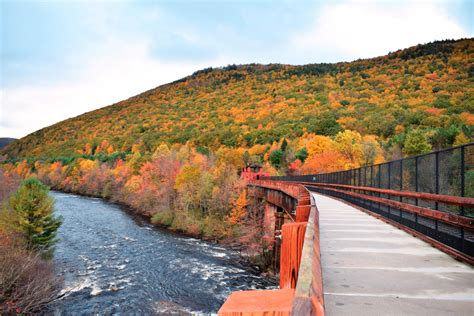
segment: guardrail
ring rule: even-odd
[[[324,302],[319,237],[319,214],[315,202],[310,193],[303,185],[289,182],[257,180],[258,181],[249,181],[248,186],[266,190],[265,192],[258,192],[256,196],[285,209],[293,222],[284,224],[281,228],[281,236],[282,240],[280,262],[280,290],[241,291],[232,293],[219,311],[219,316],[254,315],[324,315]],[[293,203],[287,200],[294,199]]]
[[[311,207],[308,218],[308,222],[304,239],[301,262],[299,268],[299,273],[295,291],[295,296],[293,302],[292,315],[324,315],[324,301],[323,282],[320,247],[319,212],[313,197],[311,195]]]
[[[305,185],[310,190],[342,199],[374,213],[381,218],[429,242],[440,249],[461,260],[474,264],[474,142],[462,146],[376,165],[367,166],[350,170],[324,174],[278,177],[267,177],[268,180],[292,182]]]

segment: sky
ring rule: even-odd
[[[22,137],[37,130],[68,118],[114,103],[165,83],[179,79],[205,67],[218,67],[230,64],[263,63],[305,64],[310,63],[348,61],[379,56],[403,48],[436,40],[474,37],[474,0],[459,1],[395,0],[285,1],[137,1],[42,1],[0,0],[0,137]]]

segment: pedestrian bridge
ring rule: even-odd
[[[438,152],[388,163],[330,174],[289,177],[276,177],[248,182],[249,196],[265,201],[265,227],[274,238],[274,253],[280,268],[280,290],[244,291],[232,293],[220,310],[218,315],[474,315],[474,220],[473,215],[474,205],[472,176],[468,174],[474,167],[474,143],[449,150],[449,164],[443,164],[447,152]],[[420,171],[427,172],[429,158],[434,162],[432,176],[426,177]],[[443,194],[448,191],[457,195]]]
[[[325,310],[328,315],[449,315],[472,315],[474,311],[474,268],[458,261],[427,243],[405,232],[347,204],[319,194],[313,194],[319,210],[321,256],[325,303]]]

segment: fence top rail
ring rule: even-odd
[[[474,146],[474,142],[470,142],[465,144],[453,147],[443,149],[435,151],[428,153],[403,158],[392,160],[378,164],[374,164],[346,170],[341,170],[339,171],[326,173],[310,174],[291,176],[289,177],[295,177],[316,176],[322,176],[340,173],[343,172],[349,172],[357,170],[364,169],[397,163],[397,162],[410,160],[437,154],[442,153],[440,152],[454,151],[458,149]],[[264,177],[261,179],[274,180],[278,180],[288,178],[288,176],[271,176],[269,177]]]
[[[440,220],[446,223],[454,226],[463,227],[473,231],[474,227],[474,218],[467,217],[420,206],[409,204],[375,196],[372,196],[345,190],[339,189],[329,186],[319,186],[312,184],[306,186],[309,188],[311,187],[327,191],[336,192],[360,199],[377,203],[392,207],[409,213],[416,214],[436,220]]]

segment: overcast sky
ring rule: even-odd
[[[181,78],[204,67],[246,63],[284,63],[297,64],[344,61],[379,56],[398,49],[435,40],[468,37],[473,37],[474,0],[458,1],[393,0],[389,1],[352,0],[342,1],[196,1],[16,1],[0,0],[0,137],[22,137],[41,128],[88,111],[108,105],[162,84]]]

